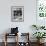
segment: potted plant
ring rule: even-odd
[[[33,34],[37,39],[38,43],[42,43],[40,41],[42,38],[46,38],[43,36],[46,36],[46,33],[44,32],[36,32]]]

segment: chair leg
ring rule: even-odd
[[[6,41],[4,42],[5,46],[7,46],[7,42]]]
[[[5,41],[5,46],[7,46],[7,34],[5,34],[5,40],[4,43]]]

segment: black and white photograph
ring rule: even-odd
[[[24,6],[12,6],[11,9],[11,21],[14,22],[23,22],[24,20]]]

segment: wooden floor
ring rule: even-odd
[[[10,42],[10,44],[9,42],[7,46],[15,46],[15,41],[14,43]],[[37,43],[32,43],[34,42],[30,43],[30,46],[37,46]],[[0,46],[4,46],[4,45],[3,41],[2,44],[0,41]],[[44,45],[41,46],[46,46],[46,44],[45,42]],[[25,46],[25,45],[24,44],[24,46]]]

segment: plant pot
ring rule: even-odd
[[[40,39],[40,43],[44,43],[44,40],[46,39]]]
[[[37,39],[37,43],[40,43],[40,39]]]
[[[36,41],[40,44],[43,43],[45,39],[39,39]]]

